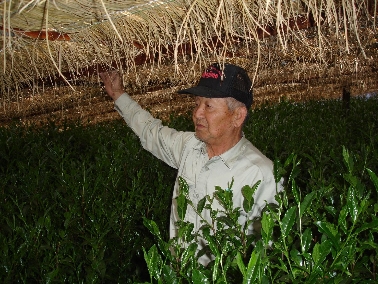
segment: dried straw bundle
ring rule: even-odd
[[[211,61],[232,61],[247,68],[253,80],[256,93],[265,96],[276,95],[289,87],[308,93],[309,86],[319,84],[334,84],[338,90],[345,85],[359,86],[364,90],[375,88],[377,73],[378,34],[376,24],[377,0],[256,0],[252,1],[242,0],[153,1],[95,0],[37,0],[23,1],[2,1],[1,12],[3,17],[0,88],[0,95],[4,102],[17,99],[22,88],[40,88],[60,81],[73,86],[82,80],[97,81],[97,71],[115,68],[121,68],[125,75],[125,82],[130,93],[139,93],[158,86],[171,87],[194,83],[200,71]]]

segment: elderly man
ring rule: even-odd
[[[196,132],[180,132],[162,125],[161,121],[152,117],[150,113],[144,110],[124,92],[121,79],[118,73],[101,73],[101,77],[108,95],[115,101],[115,108],[139,138],[144,148],[172,167],[178,169],[178,175],[186,180],[189,186],[189,195],[195,206],[206,194],[212,196],[217,185],[226,190],[233,179],[233,198],[234,206],[242,208],[243,197],[240,189],[245,185],[254,185],[257,181],[261,182],[255,194],[255,204],[251,212],[242,212],[242,220],[251,219],[261,214],[261,210],[267,203],[275,203],[275,196],[278,189],[274,179],[272,162],[247,140],[243,135],[242,129],[248,115],[252,102],[251,82],[246,71],[242,68],[231,64],[225,64],[223,68],[215,62],[204,71],[197,86],[180,91],[179,93],[194,95],[195,105],[192,117]],[[170,237],[176,236],[175,223],[178,219],[175,199],[178,194],[178,178],[174,190],[171,210]],[[194,223],[196,231],[201,226],[200,217],[196,215],[193,209],[188,208],[185,220]],[[210,221],[210,215],[204,217]],[[203,265],[209,261],[202,260]]]

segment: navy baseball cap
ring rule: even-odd
[[[236,65],[225,63],[223,71],[218,63],[213,63],[204,71],[197,86],[177,91],[181,94],[192,94],[192,95],[210,98],[221,98],[232,97],[241,102],[244,103],[247,109],[251,107],[253,100],[253,95],[251,87],[252,83],[245,69],[244,69]]]

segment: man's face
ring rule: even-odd
[[[195,99],[195,108],[193,112],[193,121],[197,138],[211,146],[227,143],[231,140],[235,139],[235,135],[239,132],[237,131],[234,122],[234,112],[230,111],[224,98],[208,98],[196,96]]]

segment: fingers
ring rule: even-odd
[[[105,81],[108,82],[112,82],[118,77],[120,77],[120,74],[118,70],[114,70],[112,71],[107,71],[99,73],[99,75],[103,82],[105,83]]]
[[[116,100],[120,95],[124,93],[122,78],[120,73],[117,69],[112,71],[107,71],[99,73],[99,75],[104,84],[105,89],[109,96],[114,100]]]

